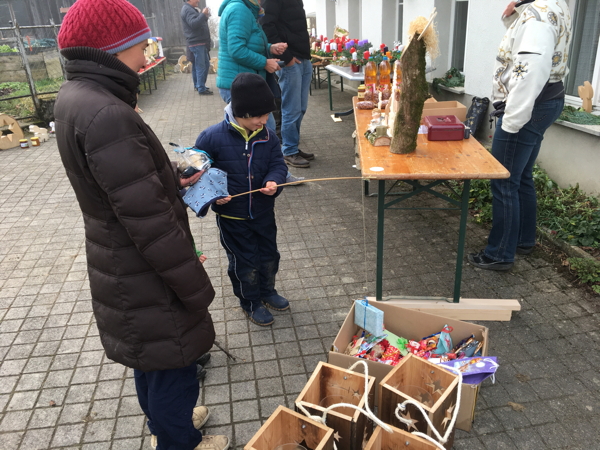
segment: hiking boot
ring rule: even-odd
[[[289,301],[283,297],[277,294],[262,299],[262,302],[267,308],[279,311],[283,311],[289,309]]]
[[[298,150],[298,155],[299,155],[303,158],[308,161],[314,160],[315,158],[314,154],[310,153],[307,153],[300,150]]]
[[[199,430],[205,425],[208,420],[210,416],[210,412],[206,406],[199,406],[194,408],[192,418],[193,423],[195,428]]]
[[[290,155],[288,156],[284,155],[284,159],[287,165],[294,167],[301,168],[309,168],[310,164],[307,160],[302,157],[297,153],[296,154]]]
[[[285,183],[288,184],[290,186],[294,186],[302,184],[300,181],[305,180],[305,177],[296,177],[290,174],[287,175]]]
[[[535,244],[534,246],[528,247],[519,247],[519,245],[516,249],[516,253],[520,255],[528,255],[532,253],[535,247]]]
[[[196,360],[196,364],[204,367],[210,360],[211,356],[212,355],[208,352],[201,356]]]
[[[207,407],[203,406],[195,407],[193,411],[192,419],[194,426],[199,431],[203,425],[204,426],[210,417],[210,413]],[[154,449],[156,449],[158,444],[157,435],[151,435],[150,445]],[[205,447],[206,449],[210,449],[212,447]],[[228,449],[228,440],[227,443],[227,447],[223,447]],[[208,436],[204,436],[203,440]],[[219,446],[214,448],[220,448]],[[195,448],[200,448],[199,446]]]
[[[196,377],[198,381],[201,381],[205,379],[207,373],[203,366],[197,364],[197,370]]]
[[[271,325],[274,321],[272,314],[263,306],[261,305],[256,307],[253,311],[248,311],[244,309],[243,310],[246,315],[250,321],[258,325],[263,326],[267,326]]]
[[[202,442],[193,450],[228,450],[230,443],[228,437],[223,435],[214,435],[210,436],[206,435],[202,437]]]
[[[478,253],[473,253],[469,254],[467,258],[469,263],[474,266],[483,269],[487,270],[504,271],[508,271],[513,267],[514,263],[512,262],[507,262],[495,261],[485,255],[483,250]]]

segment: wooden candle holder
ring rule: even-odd
[[[365,379],[364,374],[351,371],[320,361],[311,377],[302,391],[297,398],[295,404],[301,405],[313,415],[321,416],[327,407],[337,403],[349,403],[364,409],[365,405],[364,391],[365,387]],[[340,407],[329,411],[326,417],[326,425],[334,430],[334,438],[338,450],[361,450],[367,426],[370,423],[365,415],[359,411],[348,407]],[[371,410],[374,406],[375,385],[376,381],[374,377],[368,376],[368,403]],[[300,411],[297,405],[295,410]]]
[[[403,403],[407,400],[413,400],[419,403],[440,435],[444,435],[455,411],[457,404],[458,375],[446,370],[441,366],[432,363],[416,356],[409,354],[401,360],[397,366],[382,380],[379,386],[379,418],[386,423],[406,431],[419,431],[437,439],[422,414],[417,407],[411,404],[407,405],[406,410],[400,413],[404,419],[413,421],[409,426],[398,420],[395,413],[398,404]],[[447,449],[453,446],[454,430],[445,445]]]
[[[399,450],[403,449],[410,450],[439,450],[433,443],[407,432],[391,426],[393,433],[387,432],[378,426],[373,433],[371,437],[366,445],[364,450]]]
[[[279,406],[275,411],[247,444],[243,450],[272,450],[281,445],[292,443],[299,444],[311,450],[333,450],[333,430],[302,415],[283,406]]]

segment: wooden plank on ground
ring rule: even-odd
[[[411,298],[395,296],[383,297],[384,302],[406,308],[459,320],[492,321],[511,321],[512,311],[521,311],[521,306],[518,300],[514,299],[476,299],[460,298],[460,303],[454,303],[448,302],[442,299],[434,300],[436,299]],[[368,301],[376,301],[375,297],[369,297]]]

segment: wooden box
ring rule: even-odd
[[[416,405],[409,404],[404,412],[400,412],[403,418],[414,421],[410,426],[399,421],[395,414],[396,407],[407,400],[415,400],[425,410],[431,422],[441,436],[445,434],[457,404],[457,391],[459,380],[458,376],[440,366],[410,354],[401,360],[398,364],[379,384],[379,418],[386,423],[407,431],[419,431],[435,438],[434,434]],[[454,430],[446,444],[446,448],[452,448]]]
[[[312,450],[333,450],[333,430],[304,416],[283,406],[279,406],[264,424],[247,444],[243,450],[273,450],[280,446],[287,444],[299,444]]]
[[[393,433],[387,432],[378,426],[373,433],[371,437],[366,445],[364,450],[398,450],[402,449],[411,450],[438,450],[438,448],[432,443],[420,437],[394,427],[392,427]]]
[[[312,414],[321,416],[327,407],[337,403],[349,403],[364,409],[365,403],[364,395],[365,385],[365,379],[362,365],[359,372],[350,371],[324,362],[319,362],[308,382],[296,400],[296,405],[302,405],[306,409]],[[334,437],[338,450],[361,450],[368,421],[366,416],[359,411],[348,407],[331,409],[326,416],[326,425],[334,430]],[[375,377],[369,376],[368,387],[368,399],[369,407],[373,412],[376,381]]]
[[[397,335],[410,339],[419,340],[426,336],[438,332],[446,325],[451,326],[454,330],[451,334],[455,343],[472,334],[483,343],[482,356],[488,356],[489,330],[484,326],[401,307],[391,301],[377,302],[369,299],[370,304],[384,311],[385,316],[384,323],[389,330]],[[359,328],[354,322],[354,304],[351,309],[337,335],[328,356],[328,363],[347,369],[358,359],[342,353],[351,341],[353,336],[359,332]],[[480,385],[468,385],[463,382],[459,414],[456,424],[456,428],[466,431],[471,431],[477,397]],[[368,366],[369,374],[375,377],[378,383],[382,381],[390,372],[393,366],[373,361],[366,361]],[[377,391],[375,401],[376,406],[379,401]]]

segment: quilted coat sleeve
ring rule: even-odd
[[[124,105],[110,105],[100,111],[88,128],[84,144],[88,165],[95,180],[107,196],[112,209],[138,250],[183,303],[188,311],[196,312],[207,308],[214,297],[214,291],[208,277],[194,251],[192,238],[179,222],[167,195],[167,188],[159,177],[159,172],[168,171],[171,177],[171,166],[166,156],[152,151],[147,139],[141,128]]]
[[[267,60],[266,56],[253,51],[248,47],[255,19],[249,9],[242,5],[231,5],[231,9],[226,16],[221,19],[226,21],[225,27],[227,35],[228,51],[229,55],[239,64],[253,69],[259,71],[264,69]]]

